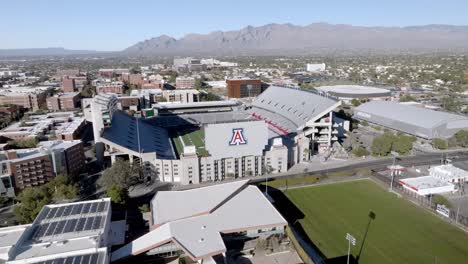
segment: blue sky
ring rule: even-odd
[[[315,22],[326,22],[336,24],[348,24],[364,26],[398,26],[436,24],[468,25],[468,0],[299,0],[191,0],[152,0],[133,0],[127,1],[111,0],[8,0],[1,3],[0,10],[2,24],[0,28],[0,48],[26,48],[63,47],[71,49],[121,50],[139,41],[163,34],[180,37],[188,33],[206,33],[216,30],[235,30],[250,25],[256,26],[272,23],[290,23],[300,25],[305,25]]]

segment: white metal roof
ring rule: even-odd
[[[189,255],[193,260],[197,260],[220,254],[227,250],[220,234],[232,233],[271,227],[285,226],[287,222],[272,205],[256,186],[247,185],[247,180],[233,183],[221,184],[187,191],[169,192],[165,195],[156,195],[152,202],[153,217],[156,218],[157,224],[154,230],[112,253],[112,262],[133,255],[137,255],[170,242],[174,243]],[[155,207],[163,207],[162,211]],[[190,209],[193,205],[197,209]]]

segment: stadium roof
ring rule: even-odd
[[[436,111],[414,106],[385,101],[373,101],[361,105],[354,109],[354,114],[357,118],[410,134],[424,138],[430,139],[439,137],[444,138],[452,137],[458,131],[462,129],[468,129],[468,117],[463,116],[446,112]]]
[[[2,235],[2,239],[0,243],[0,262],[5,263],[72,263],[93,264],[107,263],[107,244],[100,236],[107,232],[110,221],[110,198],[96,200],[83,202],[44,206],[32,224],[28,225],[3,228],[0,229],[0,235]]]
[[[135,118],[121,111],[117,111],[113,114],[112,119],[111,126],[104,129],[102,136],[103,139],[111,141],[115,144],[138,153],[149,153],[156,152],[156,155],[160,158],[170,159],[175,157],[167,130],[161,127],[152,124],[141,119]]]
[[[351,85],[336,85],[332,86],[322,86],[314,88],[319,91],[325,92],[338,97],[354,97],[358,98],[367,97],[374,97],[391,96],[391,91],[386,89],[374,87],[367,86]]]
[[[169,192],[159,192],[154,198],[152,202],[153,217],[157,223],[152,231],[112,253],[112,262],[133,255],[137,255],[171,242],[175,244],[194,260],[206,259],[227,251],[221,234],[282,226],[287,224],[286,220],[281,216],[256,186],[249,186],[246,181],[236,182],[195,189],[187,191]]]
[[[340,105],[339,101],[331,97],[318,94],[314,92],[298,89],[274,86],[271,86],[256,98],[252,105],[252,109],[249,110],[253,117],[264,120],[269,124],[269,128],[279,134],[286,134],[295,132],[306,127],[308,122],[313,122],[320,118]]]

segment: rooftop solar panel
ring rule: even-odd
[[[71,256],[70,258],[66,258],[64,263],[67,264],[73,264],[73,259]]]
[[[54,231],[57,224],[56,222],[53,222],[49,224],[49,226],[46,231],[44,235],[44,236],[48,236],[52,235]]]
[[[65,207],[66,206],[63,206],[59,207],[56,213],[55,217],[58,218],[56,217],[61,217],[63,214]]]
[[[65,220],[58,222],[53,234],[54,235],[63,233],[64,228],[67,221]]]
[[[43,207],[43,210],[42,208],[41,212],[36,219],[37,222],[39,222],[44,219],[45,219],[50,210],[48,207]]]
[[[100,202],[98,205],[98,210],[96,211],[100,212],[104,212],[107,208],[107,202]]]
[[[72,219],[68,220],[66,224],[63,232],[65,233],[72,232],[73,232],[76,226],[77,220],[78,219]]]
[[[88,214],[89,212],[90,207],[90,203],[85,203],[83,206],[82,214]]]
[[[90,263],[90,255],[86,255],[82,257],[82,259],[81,263],[86,264]]]
[[[61,258],[62,259],[58,259],[54,261],[54,264],[64,264],[65,260]]]
[[[65,206],[64,209],[62,216],[65,217],[70,215],[71,214],[72,206]]]
[[[102,216],[98,216],[96,217],[95,217],[92,227],[93,231],[94,230],[101,228]]]
[[[46,217],[46,219],[53,218],[55,214],[58,209],[55,207],[53,209],[52,207]]]
[[[80,214],[83,206],[83,204],[76,204],[75,206],[74,204],[71,215],[73,215]]]
[[[97,212],[97,207],[98,203],[92,203],[91,205],[90,212],[93,213]]]
[[[75,231],[83,231],[85,223],[86,218],[85,220],[85,218],[81,218],[80,220],[79,218]]]
[[[85,225],[84,230],[91,230],[92,225],[95,218],[96,217],[89,217],[89,219],[88,217]]]

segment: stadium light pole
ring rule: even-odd
[[[348,240],[348,247],[347,260],[347,264],[349,264],[350,255],[351,243],[354,247],[356,243],[356,240],[351,234],[347,233],[346,236],[346,240]]]

